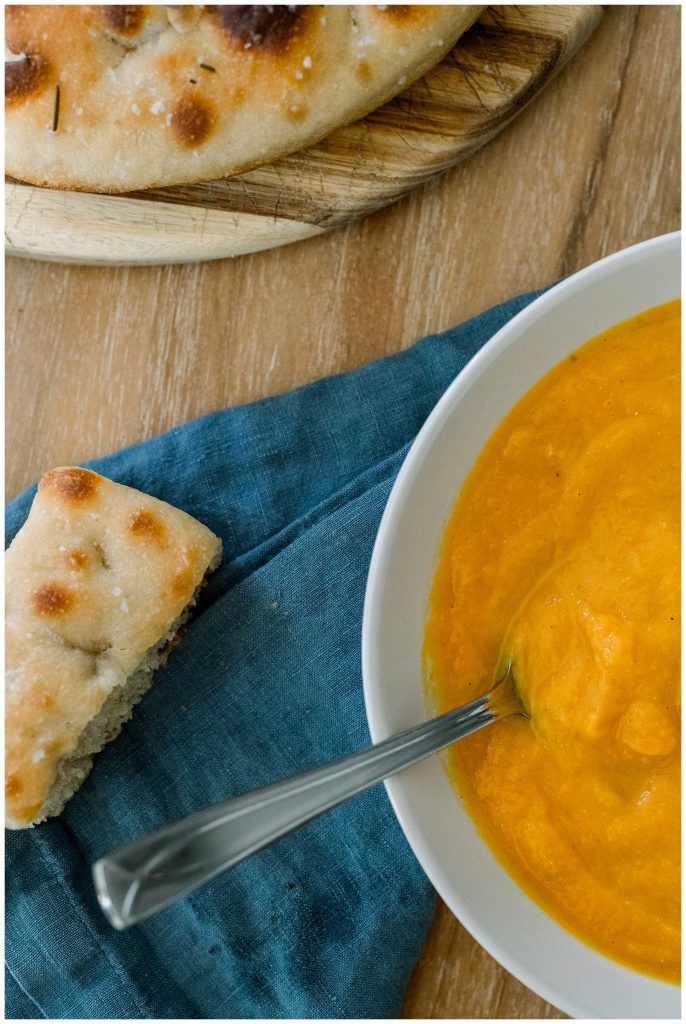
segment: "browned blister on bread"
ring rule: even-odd
[[[6,552],[6,825],[23,828],[56,813],[86,775],[95,752],[117,733],[150,683],[153,671],[163,660],[207,572],[218,564],[222,544],[210,530],[185,513],[161,501],[84,469],[67,467],[44,474],[26,522]]]
[[[308,145],[385,102],[438,63],[484,8],[470,5],[246,5],[162,6],[140,5],[8,5],[6,10],[6,41],[10,59],[6,66],[6,171],[16,178],[52,187],[117,192],[217,178],[263,163]]]

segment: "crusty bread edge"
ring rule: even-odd
[[[145,654],[138,665],[121,686],[115,688],[104,703],[99,714],[91,720],[81,734],[77,746],[57,763],[55,776],[46,799],[32,822],[28,823],[6,817],[5,828],[12,830],[30,828],[60,814],[68,801],[77,791],[92,769],[94,756],[119,735],[124,724],[132,717],[134,709],[151,686],[155,671],[164,665],[174,647],[180,642],[183,628],[191,616],[199,595],[209,576],[218,566],[221,560],[221,545],[217,550],[187,605],[172,623],[167,631]]]
[[[462,37],[477,22],[486,5],[463,5],[474,10],[463,14],[463,23],[453,31],[441,47],[436,47],[406,73],[402,86],[397,83],[389,83],[367,96],[337,122],[333,124],[323,116],[315,120],[309,131],[300,138],[295,146],[289,142],[276,146],[267,159],[256,158],[240,161],[222,173],[199,173],[193,169],[186,173],[175,174],[173,181],[167,179],[130,181],[121,187],[99,182],[77,180],[73,176],[67,181],[54,173],[49,180],[41,175],[9,167],[5,170],[15,183],[68,192],[72,191],[95,194],[121,196],[136,192],[218,182],[250,171],[312,147],[334,132],[366,117],[407,90],[446,58]]]

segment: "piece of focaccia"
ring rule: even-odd
[[[116,736],[151,683],[154,671],[165,659],[194,602],[205,575],[219,564],[222,542],[207,528],[187,514],[155,498],[81,468],[57,468],[43,475],[27,520],[6,552],[6,827],[25,828],[58,814],[91,769],[94,754]]]
[[[113,192],[210,180],[262,164],[312,144],[343,124],[356,120],[395,96],[439,62],[484,8],[470,5],[22,5],[5,6],[7,55],[5,87],[6,172],[22,180],[58,188]]]

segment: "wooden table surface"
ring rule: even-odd
[[[6,487],[10,498],[53,465],[81,462],[147,437],[206,412],[269,395],[401,349],[426,333],[442,330],[514,294],[541,286],[629,244],[679,228],[679,8],[675,6],[611,7],[594,36],[545,92],[504,132],[465,163],[393,207],[330,234],[269,252],[206,264],[152,268],[87,268],[8,259],[6,277]],[[514,980],[477,945],[442,904],[406,994],[405,1018],[561,1018],[562,1014]]]

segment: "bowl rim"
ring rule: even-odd
[[[604,257],[555,284],[514,316],[483,345],[456,376],[433,408],[408,451],[389,496],[379,526],[371,558],[364,601],[362,632],[362,665],[364,698],[368,723],[373,742],[378,742],[390,736],[383,687],[376,679],[374,662],[378,609],[383,593],[385,564],[389,556],[393,529],[413,488],[415,476],[459,400],[507,347],[539,320],[548,316],[563,302],[581,294],[589,285],[626,267],[667,254],[680,258],[682,232],[676,231],[643,241]],[[480,945],[506,969],[535,993],[576,1018],[592,1018],[598,1015],[582,1000],[577,1001],[561,996],[545,977],[537,976],[492,934],[481,926],[477,916],[455,893],[454,884],[433,850],[431,841],[413,819],[401,772],[384,783],[395,814],[410,846],[433,886],[452,912]],[[606,962],[625,974],[638,975],[663,992],[664,1003],[673,1004],[674,1017],[680,1016],[680,987],[640,973],[603,956]],[[587,339],[580,337],[579,346]]]

